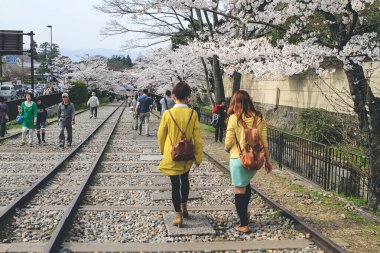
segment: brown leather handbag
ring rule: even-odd
[[[193,114],[194,110],[192,110],[190,118],[186,127],[185,131],[182,131],[182,130],[177,123],[174,118],[171,112],[171,110],[168,110],[169,114],[176,126],[180,131],[182,135],[181,134],[181,139],[174,145],[172,140],[169,134],[169,138],[171,142],[172,147],[171,152],[171,154],[173,161],[185,161],[194,160],[195,158],[193,141],[186,138],[186,131],[191,121]]]
[[[252,128],[248,128],[247,124],[240,118],[238,122],[242,124],[244,128],[244,145],[243,150],[239,143],[236,135],[235,134],[236,143],[239,148],[242,166],[248,170],[258,170],[262,167],[264,163],[265,153],[264,147],[257,128],[257,117],[255,117],[253,123]]]

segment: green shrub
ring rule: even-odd
[[[100,100],[100,104],[105,104],[110,102],[110,101],[109,97],[102,97],[98,100]]]
[[[79,105],[87,102],[88,98],[88,89],[86,85],[83,81],[76,81],[71,84],[72,86],[69,92],[70,99],[74,104]]]
[[[310,109],[305,109],[299,114],[298,119],[298,126],[302,133],[315,141],[325,143],[323,144],[331,145],[339,143],[343,141],[342,131],[342,124],[340,123],[338,118],[331,113],[325,110],[316,108],[308,108]]]

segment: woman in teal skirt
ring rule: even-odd
[[[257,123],[256,125],[265,150],[265,168],[268,173],[272,172],[272,167],[267,140],[267,126],[261,114],[255,110],[251,99],[249,95],[246,91],[240,90],[233,97],[227,114],[229,118],[227,128],[225,144],[225,150],[230,153],[230,172],[235,195],[235,205],[240,220],[240,224],[234,227],[236,231],[246,233],[250,231],[248,225],[249,221],[248,214],[248,207],[251,195],[251,188],[250,181],[258,170],[253,170],[249,171],[242,166],[238,144],[242,147],[244,146],[244,128],[241,124],[241,119],[245,122],[247,126],[253,126],[255,118]]]
[[[38,127],[36,126],[37,122],[38,110],[37,105],[36,103],[32,101],[31,94],[27,94],[26,97],[26,101],[23,102],[20,109],[21,113],[24,117],[24,119],[22,123],[22,141],[21,146],[25,145],[27,141],[27,134],[29,131],[29,138],[28,144],[33,147],[33,142],[34,130]]]

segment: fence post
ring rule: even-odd
[[[284,134],[282,131],[280,134],[280,141],[279,145],[280,143],[279,151],[280,155],[279,153],[279,166],[281,170],[283,167],[283,159],[284,153],[283,155],[284,151]]]
[[[331,148],[325,146],[325,160],[324,177],[324,181],[323,186],[325,190],[329,190],[330,182],[330,174],[331,165],[330,167],[331,159]]]

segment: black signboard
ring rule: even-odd
[[[23,31],[5,30],[0,30],[0,54],[3,55],[22,55],[23,53]]]

